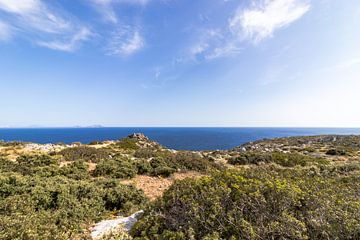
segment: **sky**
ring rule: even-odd
[[[26,127],[30,126],[57,127],[102,125],[107,126],[171,126],[278,127],[360,127],[360,0],[138,0],[0,0],[0,127]]]

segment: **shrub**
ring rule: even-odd
[[[229,170],[196,180],[187,179],[177,182],[164,193],[163,198],[155,202],[146,210],[144,215],[135,225],[131,232],[132,236],[136,239],[358,239],[360,235],[360,208],[358,190],[360,186],[360,175],[344,176],[337,178],[325,176],[308,176],[306,170],[263,168],[238,171]]]
[[[156,155],[156,151],[155,149],[147,148],[141,148],[143,149],[139,149],[135,151],[134,156],[137,158],[148,158],[155,157]]]
[[[326,155],[334,155],[341,156],[346,155],[346,151],[342,149],[329,149],[326,153]]]
[[[106,160],[103,160],[99,163],[97,165],[93,173],[94,176],[105,176],[117,178],[130,178],[135,176],[138,170],[136,164],[135,164],[128,159],[118,157],[118,158]]]
[[[150,164],[147,160],[142,159],[137,161],[136,161],[137,173],[140,174],[147,174],[151,172],[152,170],[152,168]]]
[[[59,168],[58,162],[50,156],[48,155],[22,155],[17,158],[16,163],[13,164],[13,168],[12,171],[20,173],[24,175],[37,175],[45,177],[48,177],[57,175]]]
[[[153,168],[168,166],[169,164],[169,162],[162,158],[158,157],[153,159],[150,161],[150,166]]]
[[[312,164],[328,164],[327,160],[319,158],[315,158],[305,155],[297,153],[284,153],[280,152],[264,153],[253,152],[249,153],[243,153],[237,156],[228,159],[228,163],[235,165],[255,164],[264,163],[275,163],[280,165],[284,167],[304,166]]]
[[[309,162],[313,162],[313,159],[310,157],[297,153],[284,154],[284,153],[283,153],[276,152],[272,153],[272,161],[282,166],[287,167],[302,166],[306,166]]]
[[[124,138],[120,140],[115,143],[115,146],[122,149],[129,150],[135,150],[139,149],[139,146],[137,145],[137,141],[136,139],[128,138]]]
[[[101,160],[106,159],[108,159],[110,154],[108,150],[104,149],[98,149],[93,147],[85,146],[76,146],[78,147],[73,147],[64,149],[59,153],[64,156],[65,160],[70,161],[84,160],[84,161],[97,163]]]
[[[207,159],[203,157],[198,153],[188,152],[184,151],[180,151],[176,153],[169,156],[165,158],[165,162],[166,161],[168,166],[174,167],[180,169],[186,170],[205,171],[218,166],[208,159]]]
[[[103,198],[105,202],[105,209],[112,211],[119,211],[120,209],[121,214],[127,214],[134,211],[139,210],[139,206],[141,206],[146,203],[147,199],[144,196],[142,190],[137,190],[134,186],[120,185],[113,180],[105,180],[102,184],[105,191],[104,197]]]
[[[168,177],[175,172],[176,172],[176,169],[170,167],[164,166],[160,166],[155,168],[154,168],[151,173],[151,175],[158,176]]]
[[[132,240],[132,238],[121,226],[112,230],[108,233],[103,236],[100,240]]]
[[[88,169],[88,165],[83,161],[76,161],[65,166],[60,169],[60,174],[72,179],[79,180],[87,179],[91,177],[90,176]]]
[[[13,174],[5,176],[0,176],[0,239],[88,239],[83,230],[88,225],[105,217],[112,211],[117,210],[128,215],[128,211],[139,207],[147,201],[142,192],[131,186],[122,185],[115,181],[77,181],[63,177],[50,177],[46,178],[29,176],[23,177]]]
[[[233,165],[240,165],[253,164],[257,164],[262,162],[267,163],[272,161],[272,156],[271,154],[259,153],[246,153],[236,156],[233,157],[228,160],[228,164],[229,163]]]
[[[16,162],[15,164],[14,162],[2,157],[0,157],[0,172],[8,172],[15,171],[16,166]]]
[[[57,161],[50,156],[48,155],[21,155],[23,156],[19,156],[16,161],[17,161],[20,166],[37,167],[39,167],[48,166],[53,164],[57,164]]]

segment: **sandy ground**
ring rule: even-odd
[[[157,198],[162,196],[163,192],[169,188],[175,180],[181,180],[187,178],[198,178],[202,176],[205,176],[200,173],[192,171],[188,171],[190,172],[179,173],[175,173],[171,176],[167,178],[160,177],[156,177],[141,175],[139,175],[131,179],[126,180],[122,180],[121,183],[126,184],[132,184],[136,186],[138,188],[143,190],[145,194],[150,200],[154,200]]]

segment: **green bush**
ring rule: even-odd
[[[135,225],[131,232],[132,236],[136,239],[360,239],[360,208],[358,190],[360,186],[360,175],[342,176],[337,178],[325,176],[313,176],[307,175],[307,170],[284,169],[284,170],[260,167],[256,170],[226,171],[196,180],[188,179],[174,183],[164,194],[163,198],[152,204],[146,211],[143,217]]]
[[[252,152],[248,153],[243,153],[237,156],[232,157],[228,159],[228,163],[235,165],[257,164],[262,163],[275,163],[285,167],[305,166],[313,164],[328,164],[327,160],[319,158],[315,158],[305,155],[297,153],[287,153],[277,152],[267,153]]]
[[[75,147],[67,148],[62,150],[59,154],[64,156],[63,157],[68,161],[72,161],[83,160],[88,162],[92,162],[96,163],[104,159],[108,159],[110,155],[110,152],[106,149],[98,149],[93,147],[85,146],[77,146]]]
[[[141,206],[147,202],[147,200],[144,196],[143,192],[137,189],[133,186],[121,185],[116,182],[117,181],[111,180],[106,180],[102,182],[105,193],[103,198],[105,203],[105,209],[111,211],[120,211],[121,214],[125,215],[129,213],[134,211],[139,210],[139,206]]]
[[[0,172],[8,172],[15,171],[16,166],[16,162],[15,164],[14,162],[2,157],[0,157]]]
[[[148,161],[144,159],[140,159],[142,160],[138,160],[135,162],[137,170],[137,173],[141,175],[143,174],[147,174],[151,172],[152,171],[152,167],[149,161]]]
[[[12,171],[20,173],[24,175],[37,175],[45,177],[48,177],[57,175],[59,169],[59,165],[57,160],[53,159],[51,156],[47,155],[23,155],[18,157],[16,161],[13,165]]]
[[[137,140],[135,139],[128,138],[124,138],[120,140],[115,143],[115,146],[122,149],[129,150],[136,150],[140,148],[137,144]]]
[[[82,234],[84,227],[95,221],[99,221],[112,211],[117,210],[126,214],[145,203],[146,199],[141,191],[137,190],[131,186],[120,185],[117,181],[95,181],[91,180],[82,181],[69,179],[65,177],[48,177],[46,178],[29,176],[25,177],[11,174],[4,176],[0,176],[0,239],[73,239]]]
[[[228,162],[229,163],[233,165],[239,165],[254,164],[258,164],[262,162],[264,163],[268,163],[272,161],[272,155],[268,153],[257,153],[254,152],[250,153],[244,153],[237,156],[235,156],[229,159]]]
[[[76,161],[63,167],[59,170],[61,175],[63,175],[69,178],[77,180],[81,180],[90,178],[90,175],[88,169],[88,165],[83,161]]]
[[[103,160],[98,163],[93,173],[94,176],[105,176],[117,178],[130,178],[135,176],[138,170],[136,164],[127,158],[118,157],[113,159]]]
[[[21,155],[23,156],[19,156],[16,160],[20,166],[36,167],[40,167],[52,165],[53,164],[57,164],[57,160],[53,159],[51,156],[47,155]]]
[[[175,172],[176,172],[176,169],[170,167],[164,166],[160,166],[155,168],[154,168],[151,173],[151,175],[158,176],[168,177]]]
[[[147,148],[143,148],[136,150],[134,154],[135,157],[138,158],[145,158],[145,159],[157,156],[156,154],[156,150],[155,149]]]
[[[198,153],[189,152],[185,151],[180,151],[176,153],[169,156],[165,158],[167,165],[178,169],[186,170],[205,171],[216,168],[220,167],[212,161],[208,160],[210,159],[205,158]]]

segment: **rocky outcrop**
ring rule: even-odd
[[[150,141],[149,138],[142,133],[132,133],[134,134],[130,134],[128,137],[128,138],[135,139],[142,141]]]

